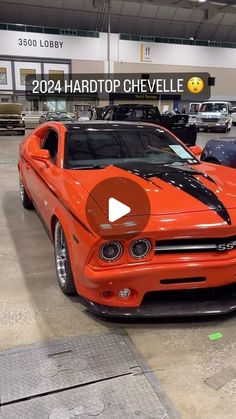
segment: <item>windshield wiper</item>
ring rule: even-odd
[[[103,169],[107,167],[109,165],[97,164],[95,165],[87,166],[83,166],[73,167],[69,169],[71,170],[88,170],[99,169]]]
[[[198,161],[194,159],[185,159],[187,160],[180,159],[182,160],[177,160],[170,162],[166,162],[165,161],[164,166],[174,166],[175,164],[179,166],[180,165],[190,165],[198,163]],[[188,161],[192,160],[191,163]]]

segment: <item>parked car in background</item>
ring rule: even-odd
[[[111,120],[120,121],[131,121],[150,122],[166,128],[178,137],[182,141],[188,146],[192,146],[196,144],[197,133],[195,126],[189,126],[188,121],[188,116],[182,113],[178,114],[172,112],[165,114],[161,114],[158,107],[154,105],[136,104],[122,104],[118,105],[110,105],[101,119],[109,121]]]
[[[195,125],[196,123],[197,114],[198,114],[201,104],[200,102],[194,102],[189,104],[189,110],[188,115],[189,113],[189,121],[188,121],[190,125]]]
[[[41,114],[39,111],[23,111],[22,114],[22,116],[25,122],[25,128],[28,129],[34,129],[39,123],[39,121]]]
[[[235,125],[236,125],[236,107],[232,107],[232,115],[231,113],[232,119],[232,124]]]
[[[22,116],[22,104],[20,103],[0,103],[0,131],[10,131],[18,133],[16,134],[24,135],[25,133],[25,124],[24,120]]]
[[[227,137],[225,138],[221,138],[213,139],[208,142],[203,150],[200,160],[208,162],[228,166],[236,169],[236,137]]]
[[[75,119],[79,121],[88,121],[92,119],[93,110],[92,109],[91,105],[87,104],[75,104],[74,107]]]
[[[57,121],[68,122],[72,122],[75,120],[75,116],[73,114],[65,112],[56,112],[50,111],[46,113],[41,115],[39,121],[39,123],[42,123],[50,121]]]
[[[208,101],[202,103],[196,118],[197,129],[206,131],[211,130],[215,130],[215,131],[219,130],[225,132],[229,131],[232,126],[232,103],[225,101]]]

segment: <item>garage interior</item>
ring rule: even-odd
[[[19,154],[19,146],[24,136],[3,132],[0,136],[0,260],[1,278],[0,313],[0,418],[7,419],[55,419],[100,417],[105,418],[133,418],[234,419],[236,410],[236,345],[235,314],[200,318],[173,318],[162,320],[103,319],[93,315],[80,303],[79,297],[65,297],[57,284],[52,244],[36,212],[23,209],[19,197],[19,183],[17,165]],[[114,73],[207,72],[216,80],[212,87],[210,100],[224,100],[236,105],[235,77],[236,73],[236,2],[232,0],[140,0],[88,0],[0,0],[0,40],[5,32],[10,37],[17,33],[17,38],[41,34],[51,34],[66,37],[98,39],[96,34],[107,34],[109,28],[114,43],[116,34],[123,43],[134,42],[173,47],[205,48],[203,64],[189,63],[195,53],[179,62],[135,62],[134,58],[119,61],[111,50],[107,57],[107,38],[100,57],[90,50],[82,57],[56,57],[53,51],[34,55],[30,46],[20,56],[12,44],[5,46],[0,42],[0,62],[9,62],[13,71],[18,71],[22,62],[41,67],[54,64],[58,70],[62,65],[76,73],[98,73],[105,73],[109,67]],[[26,100],[23,87],[17,88],[15,77],[9,89],[0,84],[0,103],[23,102],[23,112],[42,114],[44,102],[39,102],[35,108]],[[203,148],[213,138],[236,137],[236,126],[226,133],[197,132],[197,145]],[[176,105],[175,98],[159,99],[141,99],[141,103],[159,104],[161,110],[188,107],[189,103],[180,100]],[[78,98],[54,105],[71,113],[75,104],[86,103],[85,98]],[[89,99],[87,104],[105,106],[107,102],[96,103]],[[27,125],[26,136],[32,131],[32,126]],[[218,333],[220,337],[212,341],[211,336]],[[117,103],[129,103],[131,100],[121,100]],[[94,53],[91,62],[87,56]],[[123,51],[124,57],[128,57],[128,52]]]

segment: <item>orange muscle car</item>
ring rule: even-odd
[[[126,317],[158,317],[219,314],[236,311],[236,182],[234,169],[202,162],[171,133],[161,127],[147,123],[94,121],[69,124],[58,122],[48,122],[38,127],[21,143],[19,163],[20,195],[23,206],[28,209],[36,208],[54,245],[57,279],[64,294],[78,294],[82,302],[93,312],[103,316]]]

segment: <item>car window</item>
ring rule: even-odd
[[[57,132],[51,129],[50,129],[46,132],[45,136],[45,140],[44,140],[42,148],[48,150],[50,154],[51,160],[55,163],[58,151],[58,136]]]
[[[111,120],[113,111],[112,107],[111,109],[109,109],[106,113],[104,117],[104,120]]]
[[[227,104],[225,103],[203,103],[200,108],[200,111],[203,112],[227,112]]]
[[[186,149],[169,133],[159,128],[133,127],[132,129],[122,128],[117,129],[108,127],[110,128],[89,128],[80,130],[71,128],[66,135],[66,140],[64,166],[67,168],[73,168],[101,164],[105,165],[110,164],[115,164],[121,161],[139,161],[151,163],[164,164],[179,162],[198,163],[192,154]]]
[[[154,120],[158,119],[157,118],[157,113],[155,108],[139,107],[133,107],[125,106],[123,107],[119,107],[116,112],[115,117],[116,120],[141,121]]]

